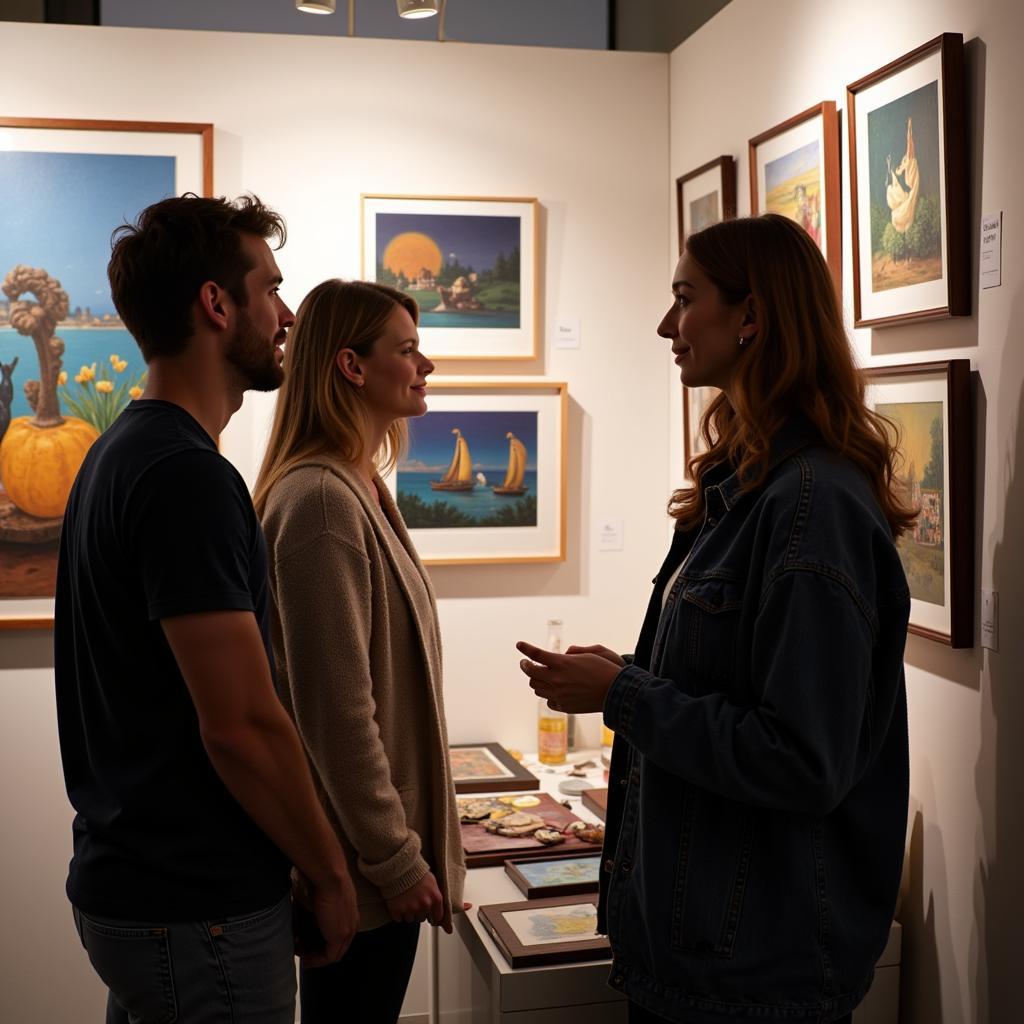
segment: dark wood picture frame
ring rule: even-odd
[[[528,900],[561,896],[579,895],[598,892],[599,886],[599,877],[595,877],[593,881],[564,883],[552,885],[536,885],[522,873],[520,865],[535,865],[541,863],[559,864],[569,858],[567,857],[521,858],[508,859],[504,861],[505,872]],[[601,851],[596,849],[592,852],[578,851],[575,859],[593,861],[599,873],[601,861]]]
[[[913,602],[908,632],[956,648],[974,647],[974,494],[973,477],[974,449],[970,362],[968,358],[868,368],[862,371],[869,386],[874,382],[908,380],[938,375],[945,376],[945,398],[946,434],[949,450],[943,456],[947,474],[949,522],[944,527],[948,535],[949,579],[948,609],[949,631],[915,621]]]
[[[735,219],[737,212],[737,175],[735,158],[728,155],[722,155],[681,176],[676,179],[677,222],[678,234],[678,246],[680,255],[684,248],[686,234],[685,227],[685,186],[691,181],[717,168],[720,172],[718,180],[721,210],[721,220]]]
[[[945,33],[847,86],[847,98],[855,327],[875,327],[969,315],[971,310],[971,254],[973,246],[969,228],[970,212],[966,126],[966,110],[963,35],[958,33]],[[874,316],[864,314],[861,256],[861,218],[858,167],[867,163],[866,155],[859,150],[857,127],[857,98],[867,90],[936,53],[940,55],[940,75],[942,142],[939,154],[944,170],[944,189],[941,196],[944,212],[942,247],[945,257],[946,281],[946,301],[940,305]],[[863,211],[866,217],[870,242],[870,211]]]
[[[607,787],[603,787],[584,790],[581,795],[582,804],[602,821],[606,821],[608,798],[608,791]]]
[[[456,794],[465,794],[507,792],[540,789],[540,781],[535,775],[513,758],[501,744],[494,742],[485,743],[451,744],[449,750],[472,749],[484,749],[507,770],[512,773],[510,776],[497,778],[476,777],[467,779],[455,779],[454,783]]]
[[[506,914],[524,911],[536,911],[543,908],[592,903],[596,914],[597,896],[560,896],[547,899],[481,906],[478,911],[480,920],[512,968],[528,967],[606,959],[612,955],[607,936],[596,935],[563,942],[529,946],[523,945],[505,919]]]
[[[136,133],[180,135],[194,135],[199,137],[199,170],[202,194],[208,197],[213,195],[214,126],[209,123],[104,120],[96,119],[46,118],[26,117],[0,117],[0,129],[28,129],[61,132]],[[17,611],[5,614],[4,607],[8,601],[17,602],[19,598],[0,598],[0,630],[32,630],[53,628],[53,610],[46,610],[39,614]],[[48,595],[26,595],[25,600],[47,599]],[[9,268],[0,268],[0,281]],[[111,230],[118,226],[112,223]]]
[[[839,293],[842,286],[842,232],[841,209],[840,134],[840,121],[835,101],[823,101],[795,115],[752,138],[748,141],[751,215],[755,216],[762,212],[757,159],[758,149],[765,143],[813,120],[820,119],[822,124],[821,176],[824,194],[820,212],[825,230],[825,247],[823,252]]]

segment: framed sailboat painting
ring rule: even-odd
[[[566,460],[568,395],[566,384],[556,382],[447,379],[428,381],[427,414],[409,422],[409,447],[387,480],[424,563],[431,565],[561,561],[565,558]]]

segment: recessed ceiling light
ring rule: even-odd
[[[295,5],[298,10],[306,13],[321,14],[331,14],[335,13],[336,5],[335,0],[295,0]]]
[[[438,13],[439,0],[397,0],[398,14],[404,18],[413,19],[431,17]]]

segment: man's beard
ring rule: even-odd
[[[235,335],[226,353],[227,359],[242,377],[244,390],[252,390],[265,392],[277,390],[285,379],[283,369],[278,361],[273,339],[261,334],[253,324],[245,310],[239,310],[238,322]]]

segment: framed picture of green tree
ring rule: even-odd
[[[396,287],[416,300],[420,310],[419,330],[423,349],[433,360],[530,360],[536,358],[539,333],[537,223],[539,203],[531,198],[450,197],[364,194],[362,198],[362,278]]]
[[[974,548],[973,435],[971,415],[971,375],[969,359],[943,361],[872,368],[865,370],[867,404],[884,417],[898,449],[896,475],[906,500],[919,511],[914,527],[896,541],[911,592],[910,632],[958,648],[973,647],[974,601]]]
[[[847,87],[855,316],[856,327],[871,327],[964,315],[970,312],[970,240],[963,44],[962,34],[945,33]]]

